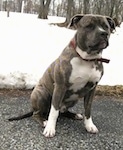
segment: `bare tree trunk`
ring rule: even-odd
[[[114,10],[115,6],[115,0],[111,0],[111,4],[110,13],[110,15],[108,16],[113,17]]]
[[[7,9],[7,17],[11,16],[10,15],[10,11],[11,10]]]
[[[22,6],[22,1],[24,0],[18,0],[18,12],[21,12]]]
[[[54,17],[55,13],[55,0],[53,0],[53,5],[52,14]]]
[[[51,0],[40,0],[40,6],[38,18],[47,19],[49,8],[49,7]]]
[[[80,0],[79,0],[78,4],[79,2],[79,6],[77,12],[77,13],[81,14],[82,12],[83,6],[83,2]]]
[[[74,1],[72,0],[67,0],[68,4],[67,2],[68,6],[67,4],[67,9],[66,22],[65,20],[66,25],[70,23],[69,22],[71,18],[74,14]]]
[[[83,0],[84,5],[83,14],[85,14],[89,13],[89,7],[90,9],[89,0]]]
[[[60,10],[60,5],[58,5],[57,8],[57,14],[55,15],[59,16]]]
[[[119,21],[119,16],[121,12],[120,11],[120,6],[122,2],[123,4],[123,1],[121,0],[117,0],[115,3],[115,12],[114,10],[115,14],[115,16]]]
[[[5,11],[7,11],[7,4],[8,4],[7,0],[5,2]]]

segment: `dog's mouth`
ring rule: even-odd
[[[99,42],[98,47],[98,48],[102,50],[103,49],[105,49],[108,45],[108,41],[107,40],[103,40]]]
[[[106,48],[108,45],[108,40],[102,40],[97,43],[93,45],[89,45],[89,49],[92,51],[96,51],[99,52]]]

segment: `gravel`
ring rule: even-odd
[[[87,133],[84,127],[83,121],[77,121],[65,118],[59,118],[57,123],[56,136],[52,138],[46,138],[42,135],[43,129],[38,123],[34,121],[31,117],[29,118],[18,121],[9,122],[7,119],[11,117],[20,115],[30,110],[30,105],[29,100],[30,92],[24,91],[23,92],[15,91],[13,93],[9,91],[5,91],[1,90],[0,93],[0,150],[123,150],[123,98],[112,97],[108,96],[97,96],[93,103],[92,109],[93,119],[99,130],[99,134],[91,134]],[[83,112],[83,101],[80,101],[71,111]]]

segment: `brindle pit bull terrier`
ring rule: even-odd
[[[59,57],[51,64],[42,77],[39,82],[34,89],[31,95],[32,112],[26,114],[22,116],[9,119],[9,121],[22,119],[33,115],[33,116],[41,125],[45,127],[43,134],[46,137],[54,137],[55,133],[56,124],[58,116],[61,115],[75,119],[82,119],[82,115],[73,113],[68,110],[69,108],[74,106],[80,98],[84,97],[84,106],[85,110],[84,119],[84,124],[87,131],[92,133],[96,133],[99,131],[95,125],[92,120],[91,113],[91,106],[94,95],[95,89],[103,74],[103,67],[102,62],[108,63],[109,60],[102,58],[102,51],[108,46],[108,42],[111,31],[115,29],[115,25],[113,20],[110,17],[98,15],[86,14],[88,15],[76,15],[70,20],[69,28],[75,28],[77,31],[74,37],[63,51]],[[47,120],[46,116],[48,116],[48,120]]]

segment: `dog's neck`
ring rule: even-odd
[[[85,61],[98,61],[106,63],[109,63],[111,61],[108,59],[102,58],[100,55],[96,56],[93,57],[95,58],[91,57],[93,58],[88,58],[88,59],[83,57],[83,56],[85,52],[81,52],[83,51],[78,47],[77,47],[75,39],[73,38],[70,42],[69,46],[75,49],[79,56]],[[82,55],[82,53],[83,53],[83,54]]]

